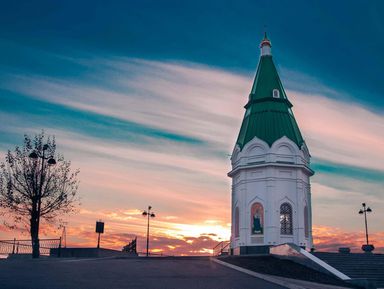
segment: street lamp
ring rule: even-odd
[[[44,144],[42,148],[42,154],[36,151],[33,151],[33,152],[29,154],[29,158],[36,160],[40,158],[41,160],[40,182],[37,193],[37,197],[36,220],[36,230],[38,235],[39,229],[40,218],[41,210],[41,203],[42,191],[45,173],[44,175],[44,168],[45,168],[44,164],[46,160],[49,166],[54,165],[56,164],[56,160],[54,159],[52,155],[48,157],[45,156],[45,151],[49,149],[51,147],[47,144]],[[34,252],[33,257],[35,258],[39,257],[39,253],[37,249],[37,252]],[[33,245],[34,245],[39,248],[39,240],[37,239]]]
[[[365,221],[366,239],[366,244],[362,246],[362,250],[366,252],[371,252],[374,250],[374,246],[370,244],[369,243],[368,233],[367,218],[367,212],[369,213],[373,211],[368,207],[367,208],[366,203],[362,203],[362,209],[359,210],[359,214],[364,214]]]
[[[151,211],[152,207],[150,206],[148,206],[148,211],[143,211],[142,215],[145,217],[147,217],[147,234],[146,251],[146,255],[148,258],[149,254],[149,223],[150,217],[154,218],[155,216],[156,215],[152,212]]]

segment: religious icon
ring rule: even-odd
[[[260,203],[256,203],[254,204],[253,204],[251,212],[252,212],[252,234],[263,234],[263,223],[264,219],[263,212],[263,207]]]

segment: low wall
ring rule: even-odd
[[[50,250],[50,256],[58,257],[60,255],[60,257],[68,258],[72,257],[73,258],[95,258],[112,257],[116,256],[127,257],[134,257],[139,256],[135,253],[129,253],[110,249],[98,248],[59,248],[61,249],[56,248]],[[60,253],[59,252],[60,249]]]

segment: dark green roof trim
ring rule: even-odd
[[[292,103],[287,99],[276,98],[270,99],[272,98],[267,98],[251,99],[251,95],[250,94],[250,99],[246,105],[243,107],[247,109],[249,107],[253,104],[259,103],[261,102],[270,101],[272,100],[276,102],[282,102],[286,103],[286,104],[289,108],[293,107]]]
[[[271,55],[263,55],[260,58],[255,78],[249,98],[248,102],[245,106],[246,111],[244,117],[237,141],[241,150],[250,141],[255,137],[265,141],[270,147],[277,140],[285,136],[294,142],[300,149],[304,141],[292,111],[292,106],[287,97],[275,66]],[[279,92],[279,98],[273,97],[273,92],[276,88]]]

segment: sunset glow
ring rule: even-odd
[[[48,21],[44,26],[61,31],[55,36],[44,34],[31,39],[29,33],[17,32],[14,38],[2,31],[0,50],[10,57],[0,67],[0,162],[4,161],[6,151],[22,144],[24,134],[34,135],[44,130],[46,135],[55,135],[58,149],[72,164],[73,169],[79,168],[81,206],[75,214],[63,217],[65,222],[67,246],[96,246],[95,221],[105,221],[105,232],[101,237],[102,247],[120,249],[134,238],[138,237],[138,251],[145,252],[147,220],[141,213],[151,205],[157,217],[150,219],[150,248],[152,253],[167,255],[209,255],[219,242],[229,240],[231,232],[231,184],[227,174],[230,169],[230,158],[240,127],[259,56],[258,47],[264,20],[257,19],[238,28],[235,23],[205,32],[207,23],[197,21],[198,30],[186,34],[176,25],[162,26],[165,18],[156,21],[162,34],[157,34],[153,20],[136,25],[124,14],[122,20],[129,29],[111,33],[109,37],[92,39],[94,25],[74,23],[73,30],[82,30],[73,39]],[[378,74],[357,66],[369,60],[362,58],[361,37],[344,40],[348,45],[336,49],[334,54],[324,47],[325,34],[335,38],[347,34],[322,26],[319,39],[311,39],[311,31],[281,31],[284,24],[277,15],[270,29],[271,40],[276,42],[276,64],[297,120],[312,157],[311,167],[316,173],[311,179],[314,245],[317,250],[336,251],[340,247],[351,247],[356,253],[364,242],[364,222],[358,211],[362,202],[367,202],[374,211],[369,216],[369,231],[377,252],[384,252],[384,132],[383,95],[382,79],[373,81],[382,71],[382,52],[373,51],[377,45],[371,45],[372,66],[378,65]],[[11,230],[3,224],[9,222],[8,216],[0,215],[0,239],[29,238],[27,230]],[[42,237],[61,237],[63,228],[43,223]],[[377,35],[383,35],[382,26],[379,22],[365,23]],[[242,29],[256,29],[240,35],[233,29]],[[340,51],[348,50],[351,58],[345,59]],[[344,68],[356,59],[354,69]],[[340,61],[337,68],[329,66]],[[94,19],[103,19],[101,14]],[[253,14],[243,18],[254,18]]]

